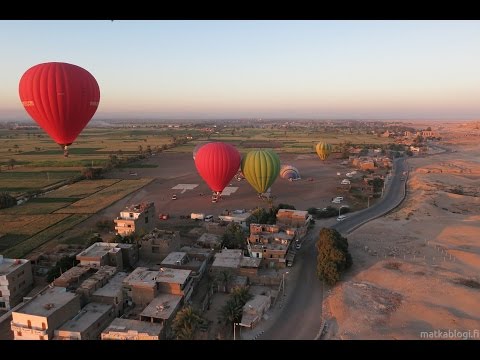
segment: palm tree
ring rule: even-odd
[[[249,289],[248,288],[244,286],[239,286],[241,287],[236,287],[232,292],[232,298],[237,302],[242,305],[242,308],[253,296],[253,295],[249,293]]]
[[[233,278],[233,273],[227,270],[224,270],[219,273],[218,272],[217,278],[216,280],[220,283],[224,285],[223,291],[226,292],[228,292],[228,286],[229,284]]]
[[[227,302],[221,309],[219,319],[226,325],[230,325],[235,322],[240,322],[242,317],[243,309],[243,305],[236,300],[236,299],[232,297]]]
[[[191,306],[187,306],[178,312],[174,318],[172,327],[177,339],[180,340],[192,340],[194,336],[195,331],[200,324],[204,321],[200,314]]]

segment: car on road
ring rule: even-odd
[[[158,218],[160,219],[158,220],[167,220],[169,219],[169,215],[168,213],[162,214],[164,213],[160,214],[159,214]]]
[[[172,200],[176,200],[177,199],[177,195],[175,194],[173,195],[172,196]]]
[[[342,221],[346,219],[346,216],[345,215],[342,215],[338,216],[336,220],[338,221]]]
[[[297,242],[295,245],[295,249],[298,250],[301,248],[301,243]]]

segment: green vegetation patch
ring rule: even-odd
[[[83,198],[107,188],[112,185],[122,180],[119,179],[100,179],[96,180],[83,180],[70,185],[66,185],[58,189],[47,194],[48,198]]]
[[[127,180],[123,180],[94,194],[76,202],[67,207],[56,212],[70,214],[93,214],[107,207],[131,193],[141,188],[149,183],[154,179],[151,178],[141,178],[143,179]]]
[[[96,153],[96,151],[102,149],[100,148],[82,148],[72,147],[68,150],[70,155],[79,155],[92,154]],[[52,150],[30,151],[21,153],[21,155],[56,155],[63,154],[63,150],[59,147],[58,150]]]
[[[68,216],[61,221],[53,225],[11,248],[4,252],[4,256],[12,258],[23,258],[31,252],[40,246],[51,240],[55,237],[61,234],[72,227],[78,224],[87,219],[91,215],[83,214],[76,215],[72,215]]]
[[[69,205],[73,202],[79,200],[74,198],[35,198],[23,204],[9,208],[1,210],[0,215],[37,215],[48,214]]]

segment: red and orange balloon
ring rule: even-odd
[[[27,70],[20,79],[19,88],[19,94],[23,105],[28,113],[49,136],[65,150],[65,156],[68,156],[67,146],[72,144],[93,116],[98,108],[100,97],[100,91],[97,81],[87,70],[73,64],[58,62],[50,62],[36,65]]]

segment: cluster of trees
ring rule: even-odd
[[[69,269],[78,264],[80,262],[77,260],[75,255],[73,256],[66,256],[62,258],[58,261],[56,262],[55,266],[50,269],[47,274],[46,277],[47,282],[51,282],[58,277],[64,272]]]
[[[98,179],[102,178],[102,168],[101,168],[86,167],[81,170],[81,174],[85,179],[90,180]]]
[[[236,287],[232,292],[228,300],[225,305],[221,308],[220,315],[220,320],[226,325],[231,325],[235,322],[236,323],[240,322],[242,317],[244,305],[253,297],[249,292],[248,287]]]
[[[267,210],[263,208],[258,208],[253,211],[251,216],[247,223],[248,227],[251,223],[268,224],[276,224],[276,216],[279,209],[288,209],[297,210],[293,205],[280,203],[278,206],[273,206]]]
[[[222,246],[231,249],[246,249],[246,238],[247,234],[245,230],[243,229],[241,225],[231,222],[227,227],[225,232],[222,236]]]
[[[186,306],[176,314],[172,324],[172,328],[175,335],[176,339],[181,340],[193,340],[196,329],[206,321],[206,320],[202,318],[199,311],[195,309],[191,306]]]
[[[0,209],[7,208],[16,205],[17,201],[15,198],[6,192],[0,192]]]
[[[384,185],[384,180],[380,178],[376,178],[372,180],[368,180],[368,185],[372,186],[373,188],[374,193],[378,193],[381,192]]]
[[[322,228],[319,235],[316,245],[318,253],[317,260],[317,273],[320,279],[331,285],[336,284],[340,279],[342,273],[352,266],[352,257],[348,250],[348,242],[337,230],[329,228]]]

